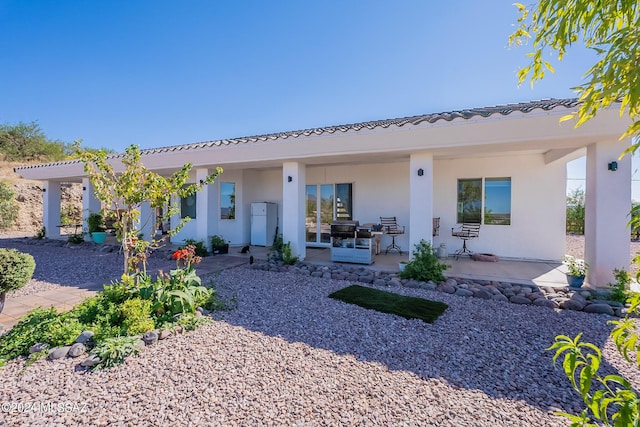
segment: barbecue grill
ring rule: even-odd
[[[356,237],[356,234],[359,223],[359,221],[351,220],[349,221],[344,220],[340,221],[335,221],[331,223],[331,237],[336,238],[352,238]]]

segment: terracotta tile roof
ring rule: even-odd
[[[558,107],[573,108],[580,104],[576,98],[562,99],[549,99],[487,107],[466,109],[447,112],[435,113],[406,117],[324,127],[236,138],[147,149],[140,150],[143,155],[183,151],[187,150],[220,146],[235,145],[265,141],[273,141],[285,139],[327,134],[344,133],[351,131],[385,129],[392,126],[401,127],[408,125],[419,125],[425,123],[432,124],[442,120],[450,122],[455,119],[470,119],[476,117],[487,118],[497,114],[506,116],[514,112],[528,113],[537,109],[549,111]],[[79,162],[78,160],[20,167],[15,170],[58,165],[71,164]],[[122,157],[121,153],[108,156],[112,158]]]

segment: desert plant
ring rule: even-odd
[[[207,248],[205,245],[204,241],[200,240],[190,239],[184,239],[184,245],[181,246],[180,249],[184,249],[188,246],[194,246],[195,250],[195,255],[202,257],[205,257],[209,255]],[[212,238],[212,244],[214,239]],[[217,235],[213,237],[218,237]]]
[[[46,229],[44,226],[34,235],[34,239],[41,240],[45,238],[46,236]]]
[[[623,303],[625,303],[629,295],[630,286],[631,282],[631,277],[630,273],[623,269],[614,269],[614,278],[616,279],[616,283],[610,284],[611,290],[608,296],[609,300],[617,301]]]
[[[101,360],[94,369],[107,369],[122,363],[126,357],[138,354],[141,350],[141,346],[139,338],[131,336],[120,336],[106,339],[97,345],[92,349],[91,354],[96,356]]]
[[[68,243],[75,244],[80,244],[84,242],[84,237],[85,233],[83,232],[78,232],[80,233],[75,233],[69,234],[68,238],[67,239]]]
[[[18,211],[18,206],[14,199],[15,193],[8,183],[0,181],[0,229],[5,229],[11,227],[17,217]]]
[[[296,263],[298,261],[299,257],[295,256],[292,255],[291,242],[288,242],[282,246],[282,260],[285,265],[292,265]]]
[[[450,266],[439,262],[437,255],[436,249],[431,246],[431,244],[422,239],[415,247],[412,258],[401,273],[401,278],[406,279],[412,279],[422,281],[433,281],[437,283],[446,280],[442,273]]]
[[[123,327],[128,335],[133,335],[147,332],[153,329],[155,325],[153,320],[151,317],[151,301],[137,298],[125,300],[120,309],[123,319]]]
[[[34,273],[36,264],[34,258],[29,254],[21,252],[15,249],[8,249],[0,248],[0,294],[16,290],[22,287],[28,283]]]
[[[274,240],[273,244],[270,248],[267,254],[267,259],[271,261],[283,261],[283,252],[284,244],[282,235],[278,235]]]
[[[106,226],[105,224],[104,217],[101,213],[91,212],[87,218],[87,224],[89,233],[98,232],[102,232],[106,230]]]

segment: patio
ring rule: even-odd
[[[457,260],[450,255],[445,262],[452,266],[443,273],[448,277],[469,278],[502,281],[513,283],[554,287],[566,287],[567,283],[565,275],[566,269],[561,263],[543,261],[503,260],[496,262],[477,262],[464,255]],[[359,266],[377,271],[399,271],[398,264],[402,261],[408,261],[408,254],[404,251],[402,255],[396,253],[380,254],[375,257],[375,261],[372,265],[356,264],[345,264]],[[327,265],[331,264],[329,248],[307,248],[305,262]],[[236,248],[231,248],[229,256],[239,256],[247,258],[252,255],[257,259],[265,259],[269,248],[252,246],[249,254],[236,253]]]

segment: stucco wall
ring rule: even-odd
[[[462,246],[462,241],[451,237],[451,228],[456,226],[457,180],[461,178],[511,177],[511,225],[482,225],[479,238],[469,242],[469,248],[476,252],[492,253],[504,258],[520,258],[550,260],[560,260],[564,254],[566,165],[560,161],[546,166],[541,155],[525,155],[475,159],[443,160],[434,162],[434,180],[436,188],[434,192],[434,217],[441,217],[440,236],[433,239],[435,247],[444,241],[450,253]]]

